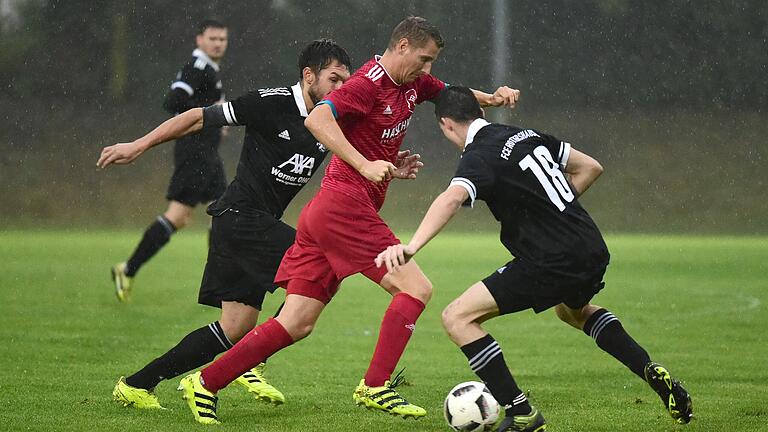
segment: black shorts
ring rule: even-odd
[[[295,240],[295,229],[266,213],[245,213],[230,209],[213,218],[209,251],[206,265],[200,289],[198,303],[221,308],[221,301],[235,301],[252,306],[260,310],[266,293],[274,291],[277,287],[274,283],[274,278],[283,255]]]
[[[605,266],[592,272],[586,272],[583,277],[570,277],[544,270],[523,260],[515,259],[482,280],[494,298],[502,315],[520,311],[531,308],[537,313],[541,312],[563,302],[569,307],[575,309],[582,307],[587,304],[604,286],[602,279],[605,272]]]
[[[216,142],[203,144],[200,140],[180,140],[174,146],[174,171],[172,175],[166,196],[168,200],[178,201],[186,205],[194,207],[198,204],[211,202],[219,198],[224,192],[226,188],[226,179],[223,164],[218,153]]]

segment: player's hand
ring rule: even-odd
[[[418,154],[411,154],[410,150],[404,150],[398,152],[397,158],[395,164],[397,168],[394,174],[394,178],[403,179],[416,179],[420,167],[425,165],[420,161],[422,157]]]
[[[390,246],[376,257],[374,261],[378,269],[383,265],[386,265],[388,272],[393,273],[399,271],[400,266],[404,265],[414,256],[415,252],[410,245],[397,244]]]
[[[361,167],[360,172],[365,178],[376,183],[391,179],[397,169],[392,163],[384,160],[377,160],[373,161],[368,161]]]
[[[520,96],[520,91],[516,89],[513,89],[507,86],[501,86],[494,92],[491,98],[490,106],[499,107],[507,107],[514,108]]]
[[[97,166],[103,169],[112,164],[128,164],[134,160],[144,152],[136,142],[132,142],[130,143],[120,143],[106,147],[102,151],[100,157],[97,162]]]

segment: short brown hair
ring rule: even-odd
[[[444,48],[444,41],[438,29],[424,18],[414,16],[410,16],[399,23],[393,30],[389,43],[389,48],[394,48],[400,39],[405,38],[412,44],[417,47],[422,47],[426,45],[429,40],[433,40],[439,48]]]

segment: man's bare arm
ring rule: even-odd
[[[390,272],[399,270],[399,265],[403,265],[439,233],[456,213],[469,196],[468,192],[461,186],[452,185],[436,198],[431,205],[415,233],[407,245],[402,244],[389,246],[386,250],[380,253],[375,260],[377,267],[385,264]]]
[[[142,137],[130,143],[120,143],[106,147],[102,151],[96,166],[104,168],[112,164],[127,164],[131,162],[151,147],[166,142],[197,132],[203,127],[203,108],[194,108],[164,122],[153,130]]]
[[[390,179],[395,174],[396,168],[392,163],[383,160],[369,161],[347,140],[333,115],[331,107],[326,104],[320,104],[314,108],[305,121],[305,125],[315,138],[329,150],[369,180],[376,182]]]
[[[571,148],[565,171],[577,197],[582,195],[596,180],[603,172],[603,168],[600,163],[593,158],[586,154]]]
[[[487,107],[491,106],[496,107],[507,107],[514,108],[520,97],[520,91],[516,89],[513,89],[507,86],[500,86],[492,95],[479,90],[471,89],[481,107]]]

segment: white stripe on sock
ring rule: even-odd
[[[220,335],[215,326],[213,322],[208,325],[209,328],[225,349],[229,349],[232,345],[231,342],[228,346],[222,338],[222,335]],[[225,338],[229,342],[225,335],[224,336],[224,340]]]
[[[478,353],[470,359],[469,358],[470,368],[474,364],[481,360],[481,358],[485,356],[485,354],[499,344],[495,341],[490,344],[484,348]]]
[[[471,367],[474,372],[476,372],[484,368],[489,362],[502,353],[500,346],[496,345],[494,350],[488,352],[485,358],[480,360],[480,362],[473,367]]]
[[[592,336],[596,341],[602,331],[609,323],[615,321],[619,321],[612,313],[608,313],[598,319],[598,320],[593,327],[591,333]]]

